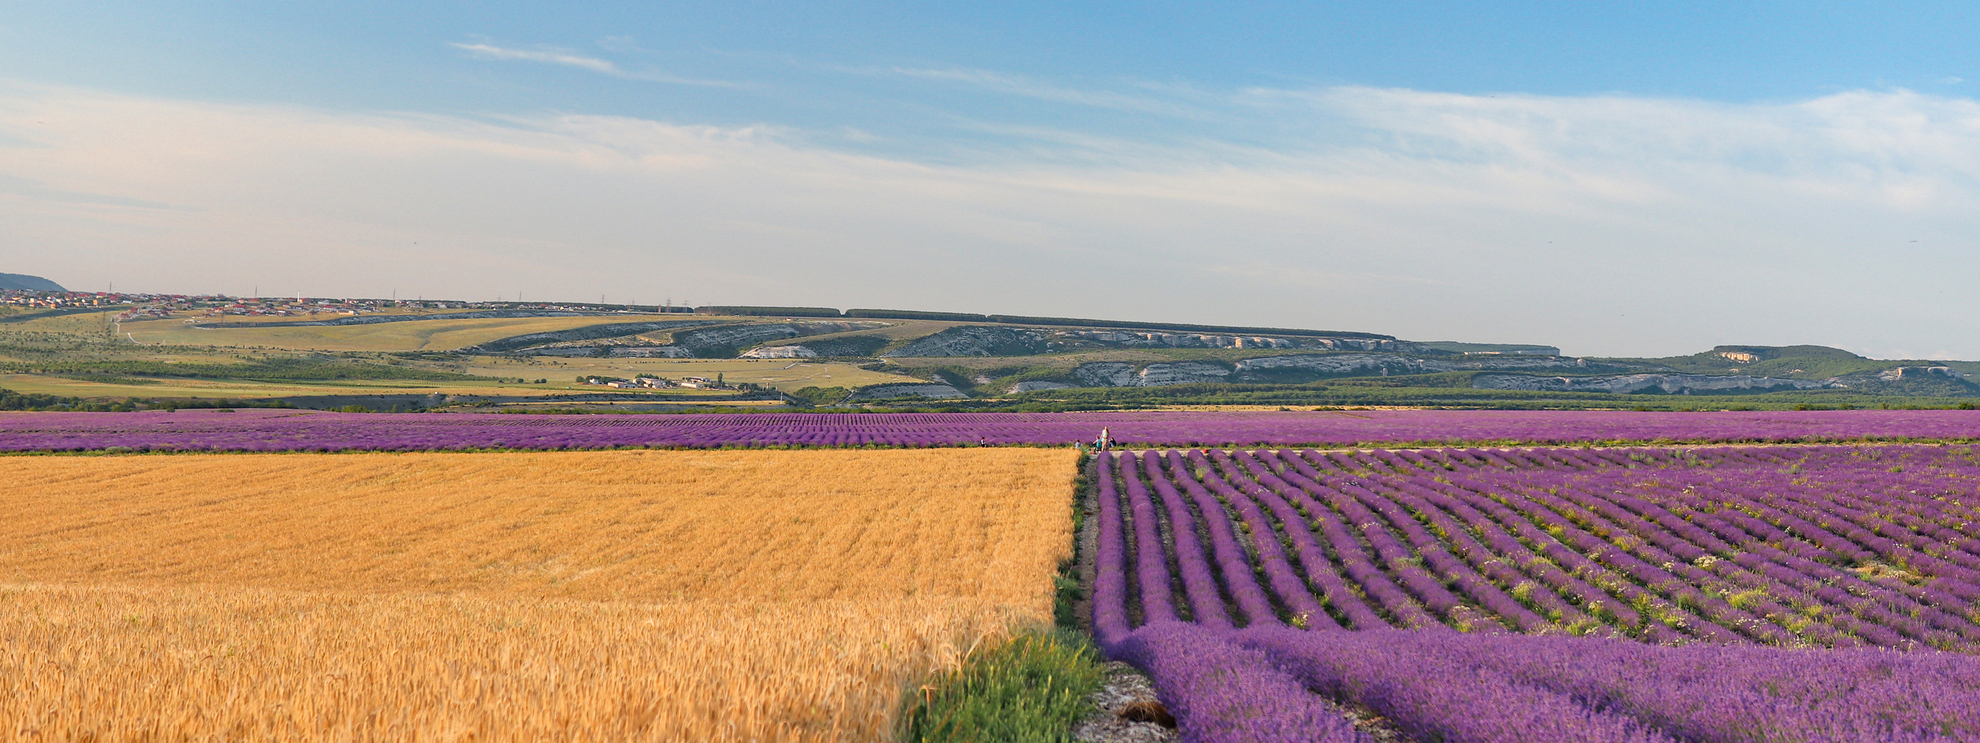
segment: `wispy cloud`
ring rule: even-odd
[[[654,72],[628,70],[611,61],[594,57],[589,57],[558,50],[532,50],[501,47],[485,43],[472,43],[452,42],[447,45],[468,52],[480,58],[498,60],[535,62],[576,68],[629,80],[709,87],[746,87],[740,84],[724,81],[685,78]]]
[[[628,74],[611,61],[559,52],[511,49],[486,44],[464,43],[450,43],[449,46],[472,53],[480,57],[492,59],[534,61],[580,68],[609,75],[624,77]]]
[[[143,209],[181,209],[170,204],[107,194],[70,191],[49,188],[41,182],[0,173],[0,194],[67,204],[138,208]]]
[[[972,87],[996,93],[1081,106],[1111,109],[1126,112],[1154,114],[1180,118],[1201,119],[1214,117],[1210,111],[1169,98],[1135,95],[1103,90],[1088,90],[1057,85],[1021,76],[968,68],[930,69],[893,67],[884,69],[884,73],[925,80]]]

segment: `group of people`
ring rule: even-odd
[[[1115,447],[1118,443],[1111,435],[1109,429],[1103,428],[1091,445],[1094,450],[1099,451],[1108,451]],[[1081,447],[1085,446],[1082,442]]]

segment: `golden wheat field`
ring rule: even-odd
[[[0,659],[0,735],[17,739],[576,740],[861,741],[889,739],[904,693],[1017,623],[1046,622],[1051,610],[1051,575],[1069,548],[1072,452],[1031,449],[451,454],[231,455],[0,458]]]

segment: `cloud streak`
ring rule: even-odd
[[[1210,112],[1173,100],[1158,97],[1130,95],[1112,91],[1079,89],[1052,84],[1019,76],[966,68],[928,69],[893,67],[884,71],[890,74],[911,78],[970,87],[994,93],[1089,107],[1109,109],[1125,112],[1153,114],[1184,119],[1203,119],[1214,118]]]
[[[448,46],[467,52],[478,58],[507,61],[527,61],[574,68],[628,80],[708,87],[743,87],[733,82],[684,78],[659,73],[629,71],[608,60],[552,50],[529,50],[500,47],[484,43],[450,42]]]

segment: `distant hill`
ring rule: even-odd
[[[1841,349],[1809,345],[1776,347],[1762,346],[1722,345],[1702,353],[1686,356],[1635,360],[1663,366],[1683,372],[1699,374],[1729,374],[1733,373],[1806,379],[1822,379],[1853,374],[1871,373],[1908,365],[1929,365],[1936,362],[1878,360],[1868,359]]]
[[[53,291],[66,291],[63,287],[47,279],[36,276],[6,273],[0,273],[0,290]]]

